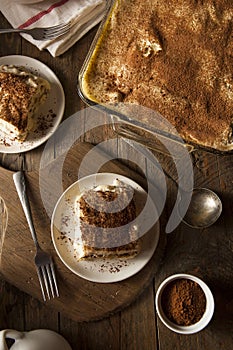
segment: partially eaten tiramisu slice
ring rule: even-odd
[[[35,128],[35,116],[40,105],[45,102],[46,99],[50,90],[50,85],[47,80],[34,74],[22,67],[18,67],[11,65],[1,65],[0,68],[0,131],[11,139],[16,139],[21,141],[25,140],[29,132]]]
[[[141,242],[138,233],[138,228],[134,221],[137,215],[136,210],[134,189],[121,181],[117,180],[111,185],[101,185],[89,190],[85,191],[78,200],[82,246],[79,252],[79,260],[98,258],[133,258],[140,252]]]

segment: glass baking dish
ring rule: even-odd
[[[78,77],[78,91],[79,95],[86,104],[92,107],[106,112],[112,116],[113,123],[116,133],[122,136],[136,141],[143,144],[152,149],[166,153],[166,146],[169,141],[169,148],[171,143],[179,147],[184,147],[190,152],[197,149],[213,153],[224,154],[228,154],[233,152],[233,140],[225,146],[203,144],[200,142],[193,141],[179,134],[176,130],[175,126],[169,122],[157,111],[142,105],[118,101],[110,102],[103,98],[97,99],[88,92],[88,88],[90,72],[98,58],[98,52],[104,48],[110,29],[111,22],[116,21],[116,16],[127,1],[114,0],[110,0],[107,4],[106,12],[101,23],[87,55]],[[149,54],[147,49],[146,54]]]

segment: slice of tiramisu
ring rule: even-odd
[[[0,131],[11,139],[17,139],[21,141],[25,140],[29,131],[34,129],[35,125],[35,116],[40,105],[45,102],[46,99],[50,90],[50,85],[47,80],[28,71],[23,67],[18,67],[11,65],[1,65],[0,68]]]
[[[137,225],[133,222],[137,216],[134,191],[132,187],[116,179],[113,185],[98,186],[92,189],[85,191],[78,200],[79,210],[82,249],[79,249],[79,259],[108,258],[133,258],[140,252],[141,242],[139,238]]]

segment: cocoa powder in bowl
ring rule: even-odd
[[[182,278],[170,282],[164,289],[161,298],[161,304],[164,312],[168,319],[172,322],[178,325],[185,326],[193,325],[199,321],[202,317],[205,311],[206,307],[206,298],[204,293],[202,289],[197,282],[189,279]]]

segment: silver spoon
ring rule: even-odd
[[[183,218],[183,222],[192,227],[197,228],[203,228],[208,227],[215,223],[221,214],[222,210],[222,204],[220,199],[217,194],[209,189],[205,188],[194,188],[192,192],[191,202],[187,211]]]
[[[209,189],[205,188],[193,188],[192,193],[191,200],[187,211],[184,216],[179,213],[181,218],[184,223],[191,227],[200,229],[208,227],[214,224],[220,216],[222,211],[222,204],[220,199],[216,193]],[[139,146],[136,142],[126,138],[123,138],[125,142],[132,146],[132,147],[158,167],[153,158],[150,152],[144,147]],[[163,169],[164,173],[168,178],[172,180],[174,184],[178,187],[176,180],[168,173]],[[190,192],[180,189],[183,194]],[[182,195],[181,195],[179,204],[181,204]],[[182,210],[179,210],[179,205],[177,210],[182,212]]]

